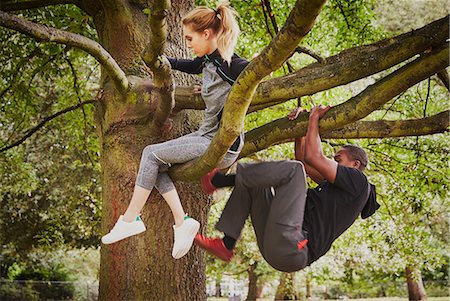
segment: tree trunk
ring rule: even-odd
[[[258,280],[258,276],[255,272],[256,269],[258,264],[259,263],[255,262],[249,267],[248,272],[248,277],[249,281],[248,288],[248,292],[247,296],[246,301],[256,301],[256,300],[258,296],[258,289],[257,284]]]
[[[282,274],[280,278],[280,283],[277,289],[275,296],[275,300],[299,300],[300,298],[299,293],[297,290],[295,286],[295,273],[282,273]]]
[[[142,150],[147,145],[172,139],[195,130],[201,118],[200,113],[185,111],[179,112],[174,116],[170,127],[168,122],[164,128],[157,129],[150,127],[156,104],[150,102],[152,90],[151,75],[139,57],[148,39],[148,29],[147,20],[141,8],[115,1],[111,8],[105,8],[105,13],[94,17],[100,42],[115,58],[127,75],[132,85],[129,93],[125,96],[119,95],[105,76],[102,83],[103,95],[96,109],[96,120],[101,143],[102,186],[103,209],[102,232],[106,233],[111,229],[119,216],[125,212],[131,198],[139,165]],[[205,262],[203,253],[195,245],[186,256],[178,260],[172,259],[171,252],[173,244],[173,219],[170,209],[155,189],[151,194],[143,210],[142,218],[148,230],[141,234],[108,246],[102,245],[101,256],[99,300],[206,300],[205,275]],[[205,225],[210,204],[197,183],[175,183],[185,211]],[[181,33],[180,18],[194,5],[192,0],[173,1],[168,19],[169,33],[167,52],[173,56],[185,56]],[[176,83],[186,85],[189,81],[188,77],[174,73]],[[128,14],[118,16],[118,11],[109,14],[108,9],[120,9],[120,12],[128,10]]]
[[[425,288],[424,288],[421,275],[420,270],[416,269],[413,267],[406,267],[407,286],[408,288],[408,296],[409,300],[413,301],[426,300],[427,298]]]
[[[221,284],[221,277],[216,277],[215,286],[215,297],[217,298],[222,297]]]
[[[305,296],[308,300],[311,296],[311,277],[310,273],[306,273],[306,278],[305,282],[306,288],[306,296]]]
[[[256,298],[262,298],[263,291],[264,289],[264,285],[265,287],[264,283],[259,283],[258,285],[257,283],[256,294]]]

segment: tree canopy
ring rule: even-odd
[[[0,169],[3,176],[0,189],[2,206],[0,223],[2,244],[26,251],[36,245],[71,244],[75,246],[97,245],[100,217],[103,209],[103,229],[111,221],[113,212],[122,206],[132,188],[134,174],[142,147],[192,130],[199,118],[196,112],[205,108],[201,97],[192,92],[193,79],[173,72],[159,55],[186,56],[178,23],[180,16],[192,7],[193,0],[169,5],[168,1],[21,1],[6,0],[0,3],[0,31],[2,51],[0,59]],[[306,133],[308,113],[302,113],[296,121],[287,121],[287,110],[299,104],[305,107],[324,102],[333,106],[320,123],[321,136],[328,141],[327,152],[347,139],[370,138],[361,143],[369,150],[374,162],[369,174],[378,182],[385,210],[381,217],[361,227],[382,241],[376,248],[387,248],[385,266],[394,266],[388,259],[400,255],[399,265],[428,266],[424,261],[428,256],[437,266],[443,257],[430,251],[435,244],[443,244],[446,233],[441,211],[445,206],[445,172],[439,162],[447,159],[448,145],[440,134],[448,130],[449,111],[445,101],[448,96],[448,16],[432,19],[413,31],[392,28],[385,32],[373,19],[376,14],[375,0],[342,1],[338,0],[258,1],[232,1],[239,13],[242,32],[237,52],[252,60],[233,87],[224,109],[222,126],[206,153],[197,160],[170,168],[170,174],[175,180],[194,181],[217,164],[242,130],[246,130],[245,144],[240,158],[263,157],[280,145]],[[206,216],[210,204],[203,200],[197,204],[187,201],[193,212]],[[202,264],[193,256],[187,260],[201,270]],[[26,235],[19,238],[14,234],[26,224]],[[113,262],[115,251],[101,257]],[[200,193],[187,189],[186,195],[196,196]],[[213,6],[212,0],[197,3]],[[123,281],[111,289],[127,286]],[[426,242],[416,249],[419,239]],[[155,210],[165,216],[157,204]]]

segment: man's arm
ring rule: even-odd
[[[331,160],[324,156],[323,152],[320,138],[319,133],[319,121],[324,115],[331,107],[319,105],[313,108],[310,113],[308,127],[305,139],[305,154],[304,158],[306,163],[319,172],[325,179],[333,184],[336,178],[337,168],[337,161]]]
[[[295,159],[302,162],[305,168],[305,170],[307,174],[312,180],[318,184],[320,184],[325,178],[314,168],[305,162],[305,137],[299,137],[295,139]]]

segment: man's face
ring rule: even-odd
[[[346,150],[342,148],[343,149],[338,150],[334,156],[334,160],[338,163],[338,165],[346,166],[347,167],[359,169],[360,165],[361,167],[361,162],[358,160],[352,160],[348,155]]]

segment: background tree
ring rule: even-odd
[[[40,41],[48,41],[66,45],[69,52],[78,47],[89,54],[103,66],[95,100],[95,120],[100,142],[103,210],[102,232],[109,228],[119,213],[124,211],[131,194],[141,150],[145,145],[169,139],[194,130],[200,115],[187,109],[202,109],[201,99],[189,93],[190,89],[176,89],[175,94],[176,105],[171,113],[171,83],[167,68],[156,59],[165,47],[165,21],[171,34],[167,37],[166,54],[173,56],[187,56],[181,37],[179,20],[194,4],[190,1],[176,1],[169,10],[165,2],[118,1],[111,2],[65,1],[78,7],[71,16],[82,24],[81,28],[66,26],[49,17],[59,8],[65,11],[60,2],[1,1],[0,25],[16,31],[5,31],[10,38],[3,43],[14,43],[18,31]],[[387,70],[377,82],[336,105],[320,123],[324,137],[352,138],[421,135],[445,131],[448,126],[448,111],[427,111],[426,117],[422,116],[408,120],[388,121],[371,119],[358,122],[410,87],[446,68],[448,64],[448,49],[445,41],[448,37],[447,17],[414,32],[398,36],[366,46],[357,46],[300,69],[292,74],[271,79],[259,84],[262,79],[282,66],[310,30],[325,1],[305,1],[288,2],[290,10],[289,16],[269,44],[252,62],[234,85],[223,114],[223,124],[206,154],[198,160],[171,169],[172,176],[183,181],[176,184],[187,211],[205,224],[209,203],[199,190],[197,185],[185,181],[196,179],[217,164],[242,128],[247,111],[261,110],[269,106],[329,89]],[[174,262],[170,257],[172,238],[165,235],[170,226],[170,214],[159,196],[153,193],[143,214],[149,228],[145,235],[102,249],[100,292],[100,299],[166,299],[179,300],[204,298],[204,260],[196,247],[182,260]],[[307,114],[303,114],[294,122],[288,122],[285,118],[272,121],[248,132],[242,157],[306,133]],[[10,154],[9,148],[20,143],[29,133],[4,126],[4,137],[13,136],[19,139],[5,139],[3,153]],[[19,125],[21,117],[12,118],[14,103],[5,101],[9,118]],[[18,73],[20,69],[16,55],[4,58]],[[329,1],[331,9],[336,6],[344,12],[349,8],[338,1]],[[176,85],[189,83],[189,78],[176,74]],[[87,26],[95,29],[96,36],[80,35]],[[20,11],[48,6],[53,5],[28,15]],[[45,96],[37,94],[36,103],[41,103]],[[48,24],[58,30],[36,24]],[[21,18],[5,11],[15,11]],[[250,3],[246,9],[251,10],[254,4]],[[132,258],[122,254],[136,254]],[[28,50],[24,57],[32,55]]]

